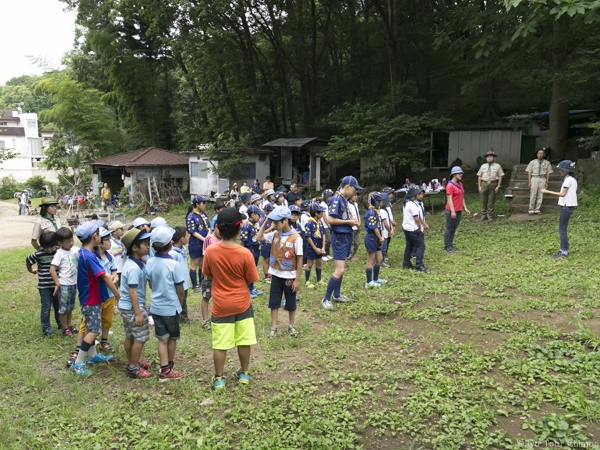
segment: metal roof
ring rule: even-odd
[[[134,167],[147,166],[181,166],[189,164],[189,156],[180,153],[151,147],[119,154],[112,155],[100,158],[90,164],[96,166]]]
[[[328,142],[317,137],[310,137],[308,138],[282,138],[271,141],[263,145],[263,147],[279,147],[300,148],[314,141],[321,141],[319,142],[325,144]]]
[[[0,126],[0,138],[3,136],[25,136],[25,130],[23,127],[7,126]],[[0,119],[1,122],[3,120],[1,119]]]

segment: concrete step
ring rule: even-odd
[[[518,172],[513,171],[511,175],[511,180],[523,180],[527,181],[528,179],[528,173],[524,171],[516,171]],[[550,174],[550,181],[560,181],[562,182],[564,178],[558,173],[556,171]]]
[[[560,207],[557,205],[542,205],[541,209],[542,213],[549,213],[558,215],[560,211]],[[528,213],[528,205],[513,205],[511,204],[509,208],[511,212],[516,213]]]
[[[516,190],[525,190],[529,191],[528,182],[527,178],[523,180],[519,179],[511,179],[509,183],[509,188]],[[562,181],[556,181],[550,180],[548,184],[548,190],[559,191],[562,185]]]
[[[515,196],[511,199],[506,199],[512,204],[521,204],[528,205],[529,203],[529,195],[525,196]],[[543,197],[542,205],[557,205],[557,203],[558,197],[550,196],[547,195]]]

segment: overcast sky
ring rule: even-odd
[[[50,61],[52,67],[58,68],[63,54],[73,48],[75,12],[64,12],[65,4],[57,0],[0,0],[0,12],[2,19],[0,27],[0,34],[2,41],[0,48],[0,86],[10,79],[17,76],[29,74],[40,74],[44,72],[29,61],[28,56],[42,57]]]

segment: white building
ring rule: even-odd
[[[38,126],[38,117],[36,113],[24,113],[20,111],[0,110],[0,148],[6,149],[16,154],[16,157],[0,163],[0,178],[11,175],[15,177],[17,181],[22,182],[36,175],[42,176],[50,181],[58,181],[58,175],[55,171],[51,171],[40,168],[39,164],[44,157],[43,153],[49,142],[51,132],[43,132],[45,137],[40,137]]]

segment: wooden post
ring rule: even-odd
[[[320,191],[321,187],[320,173],[321,171],[321,158],[322,157],[318,156],[314,159],[316,160],[315,165],[316,186],[315,186],[317,191]],[[310,181],[309,179],[309,183],[310,185]]]

